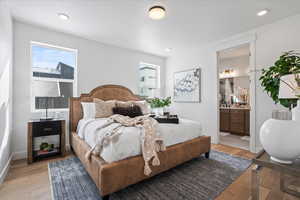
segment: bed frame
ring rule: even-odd
[[[70,99],[70,114],[69,118],[70,126],[69,124],[70,132],[70,142],[71,148],[81,161],[88,173],[98,188],[100,193],[104,199],[109,199],[109,195],[128,186],[149,178],[153,176],[199,156],[204,153],[206,158],[209,158],[209,154],[211,145],[211,138],[207,136],[202,136],[186,142],[167,147],[165,151],[157,153],[161,162],[160,166],[151,166],[152,172],[150,176],[144,176],[144,158],[140,155],[123,160],[111,163],[107,163],[99,156],[92,155],[92,157],[90,161],[85,158],[85,154],[90,150],[90,146],[77,135],[76,131],[78,122],[83,116],[81,102],[92,102],[94,97],[104,100],[118,100],[122,101],[139,100],[141,99],[133,94],[129,89],[122,86],[114,85],[104,85],[94,89],[88,94],[83,94],[79,97],[73,98]]]

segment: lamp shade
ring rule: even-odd
[[[296,89],[297,84],[294,73],[293,74],[287,75],[281,77],[279,93],[279,99],[297,99],[297,97],[294,90],[291,88],[295,88]]]
[[[44,81],[34,80],[32,83],[32,87],[33,95],[37,97],[59,97],[60,95],[59,87],[58,82],[52,81]]]

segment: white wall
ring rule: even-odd
[[[217,114],[216,110],[217,104],[217,78],[214,79],[213,77],[217,77],[216,56],[211,49],[207,48],[200,49],[188,49],[176,50],[172,55],[167,61],[166,76],[166,96],[173,96],[173,76],[174,72],[180,71],[193,68],[200,67],[201,69],[201,103],[177,103],[173,102],[171,106],[171,111],[177,114],[182,117],[194,120],[201,122],[205,134],[213,136],[213,142],[216,142],[216,138],[217,128],[216,124],[217,118]]]
[[[0,3],[0,184],[2,183],[8,170],[10,160],[12,152],[11,149],[11,144],[12,128],[11,124],[12,120],[12,41],[12,20],[8,8]]]
[[[182,116],[199,121],[203,124],[205,133],[212,136],[215,143],[217,140],[218,124],[217,103],[217,74],[216,51],[217,42],[206,46],[202,46],[197,49],[189,49],[187,46],[182,49],[174,50],[171,57],[167,60],[166,79],[166,95],[173,95],[173,73],[185,69],[193,68],[198,66],[202,68],[202,103],[173,103],[172,108],[174,111]],[[239,34],[239,38],[252,34],[256,34],[257,38],[256,43],[256,61],[257,69],[261,69],[273,65],[276,60],[284,51],[295,50],[300,50],[300,42],[299,38],[300,26],[300,15],[297,15],[250,31],[246,33]],[[272,110],[278,108],[282,109],[282,106],[275,106],[270,97],[264,92],[263,92],[259,82],[257,80],[256,109],[256,122],[257,126],[256,130],[257,134],[256,142],[258,147],[260,146],[258,136],[259,130],[263,122],[267,119],[271,117]],[[259,78],[260,71],[256,73]],[[222,40],[223,42],[227,40]]]
[[[27,147],[26,143],[27,139],[27,123],[30,118],[39,118],[40,113],[30,113],[30,106],[30,41],[35,41],[79,50],[78,51],[78,94],[85,93],[100,85],[107,84],[117,84],[125,86],[136,92],[138,91],[138,69],[140,61],[161,66],[162,72],[162,78],[165,76],[165,58],[160,57],[140,52],[112,46],[62,33],[57,32],[34,26],[14,21],[14,28],[14,86],[14,135],[13,142],[14,146],[15,158],[21,158],[25,156]],[[162,88],[164,88],[164,81],[162,80]]]
[[[241,77],[236,77],[232,80],[234,80],[234,86],[237,87],[243,88],[246,89],[250,89],[250,81],[249,76],[243,76]]]

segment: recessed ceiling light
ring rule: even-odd
[[[69,20],[70,17],[66,14],[64,13],[58,13],[59,18],[63,20]]]
[[[171,52],[172,48],[165,48],[166,53],[167,52]]]
[[[148,14],[150,18],[155,20],[159,20],[164,18],[166,14],[166,11],[164,7],[160,6],[154,6],[150,8],[148,12]]]
[[[257,14],[257,16],[262,16],[266,15],[269,11],[268,9],[266,9],[259,11]]]

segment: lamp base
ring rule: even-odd
[[[279,163],[286,164],[290,164],[294,163],[291,161],[281,160],[271,156],[271,160],[272,160]]]
[[[297,105],[292,111],[292,119],[298,121],[300,121],[300,100],[297,101]]]

